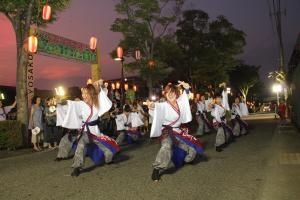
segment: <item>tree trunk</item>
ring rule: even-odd
[[[27,78],[28,53],[24,50],[23,45],[24,39],[28,37],[29,35],[30,24],[32,16],[33,4],[34,0],[32,0],[28,6],[26,17],[25,25],[23,25],[20,19],[20,15],[16,16],[13,24],[16,36],[17,46],[17,75],[16,83],[17,105],[18,106],[17,113],[17,120],[21,122],[22,126],[23,140],[25,146],[28,145],[28,119],[29,113],[28,109]]]

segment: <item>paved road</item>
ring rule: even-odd
[[[230,200],[252,200],[261,199],[263,186],[266,179],[267,164],[272,152],[271,143],[277,123],[270,120],[261,120],[257,121],[250,121],[251,133],[238,139],[221,153],[216,153],[213,146],[215,133],[202,137],[207,149],[206,153],[209,158],[207,162],[200,161],[193,165],[188,165],[175,172],[170,170],[168,174],[163,175],[161,182],[157,183],[151,181],[150,177],[152,169],[151,165],[159,148],[157,141],[145,140],[142,145],[132,146],[124,150],[121,158],[125,160],[117,164],[105,165],[83,174],[76,178],[70,176],[72,160],[53,162],[57,151],[35,153],[0,159],[0,199],[70,199],[74,200],[79,199],[102,199],[106,200],[111,199],[178,199]],[[93,164],[88,160],[87,167]]]

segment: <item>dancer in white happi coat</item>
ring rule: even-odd
[[[126,138],[128,142],[129,143],[136,142],[141,135],[140,131],[137,128],[143,125],[143,123],[138,114],[139,113],[133,112],[131,112],[131,109],[129,105],[125,105],[124,108],[124,112],[121,114],[116,116],[116,119],[115,119],[117,127],[117,132],[118,130],[119,134],[116,140],[117,143],[119,144],[123,143]]]
[[[217,153],[218,152],[222,151],[222,147],[223,148],[225,144],[227,144],[233,139],[232,136],[232,129],[226,124],[226,120],[225,116],[226,114],[226,110],[224,106],[222,104],[222,99],[220,95],[216,95],[214,100],[214,104],[212,106],[212,110],[211,114],[213,117],[213,122],[214,126],[217,131],[215,145]]]
[[[235,101],[232,106],[232,121],[234,126],[233,129],[233,135],[237,137],[243,135],[247,134],[247,132],[248,126],[246,122],[241,119],[243,117],[248,115],[248,110],[246,104],[242,102],[240,102],[240,98],[236,96]]]
[[[98,120],[100,116],[101,116],[111,108],[112,104],[111,102],[101,88],[103,84],[103,80],[100,80],[96,82],[95,81],[94,85],[89,84],[85,87],[81,89],[83,101],[72,101],[68,100],[66,103],[67,107],[66,114],[62,122],[57,122],[64,127],[70,129],[81,129],[80,134],[77,139],[77,145],[72,166],[74,169],[71,175],[74,176],[78,176],[80,173],[80,169],[84,166],[85,156],[85,149],[88,144],[95,147],[98,153],[104,155],[104,159],[105,163],[111,163],[114,156],[120,149],[116,141],[100,132],[98,125]],[[97,91],[98,88],[100,92]]]
[[[230,107],[228,101],[228,95],[225,81],[223,84],[222,82],[219,86],[222,90],[222,104],[224,108],[228,111],[230,111]]]
[[[179,81],[179,86],[183,86],[185,90],[180,96],[179,88],[172,84],[168,84],[163,91],[168,101],[164,102],[151,104],[150,109],[150,114],[153,115],[153,120],[150,137],[159,137],[161,141],[161,147],[159,151],[153,164],[152,180],[157,182],[160,178],[161,172],[167,169],[172,160],[176,167],[176,162],[180,167],[183,162],[189,163],[193,161],[198,153],[201,154],[203,153],[203,146],[201,142],[194,137],[188,134],[188,129],[181,128],[181,124],[190,122],[192,119],[188,95],[189,84]],[[179,154],[174,153],[174,149],[180,151],[184,153],[181,160],[179,160]]]
[[[210,132],[210,124],[207,118],[207,113],[205,101],[205,97],[203,94],[200,98],[200,101],[197,102],[197,108],[196,117],[198,124],[198,129],[196,135],[199,136],[204,135],[202,134],[206,133]]]
[[[7,120],[7,115],[12,109],[16,107],[16,99],[13,104],[9,106],[3,106],[3,104],[1,100],[0,101],[0,121],[4,121]]]

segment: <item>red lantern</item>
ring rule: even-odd
[[[36,53],[37,51],[37,49],[38,41],[36,36],[33,35],[29,37],[28,40],[28,51],[31,53]]]
[[[111,85],[112,90],[115,90],[115,84],[113,82]]]
[[[122,47],[118,47],[117,50],[117,57],[120,59],[124,58],[123,57],[123,51]]]
[[[137,89],[137,86],[135,85],[134,84],[133,89],[136,93]]]
[[[136,50],[135,52],[135,56],[136,60],[140,60],[141,58],[141,54],[140,50]]]
[[[44,21],[45,19],[46,21],[50,19],[51,15],[51,8],[47,3],[45,6],[44,4],[43,11],[42,17]]]
[[[128,83],[124,84],[124,88],[126,92],[128,89],[128,84],[126,84]]]
[[[88,79],[87,82],[87,86],[89,84],[93,84],[92,79]]]
[[[90,48],[91,50],[95,50],[96,48],[97,42],[97,38],[95,37],[91,37],[90,40]]]
[[[150,69],[153,69],[155,66],[155,61],[151,60],[148,62]]]
[[[120,83],[118,81],[116,84],[116,88],[119,89],[120,87]]]

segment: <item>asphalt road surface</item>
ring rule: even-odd
[[[57,151],[47,151],[22,155],[0,159],[0,199],[43,199],[70,199],[74,200],[81,199],[100,199],[107,200],[116,199],[120,200],[127,199],[158,199],[162,200],[169,199],[237,200],[255,200],[261,199],[262,191],[266,177],[268,159],[272,153],[271,142],[277,124],[274,120],[255,120],[250,122],[250,134],[239,138],[220,153],[216,152],[214,148],[215,132],[201,137],[206,146],[206,155],[210,158],[206,162],[199,159],[192,165],[187,165],[178,170],[169,170],[162,178],[161,182],[152,182],[150,177],[152,170],[151,165],[159,149],[159,142],[151,141],[147,138],[140,145],[125,146],[116,164],[105,165],[92,169],[92,163],[88,158],[86,163],[87,171],[76,178],[70,176],[72,160],[54,162]]]

